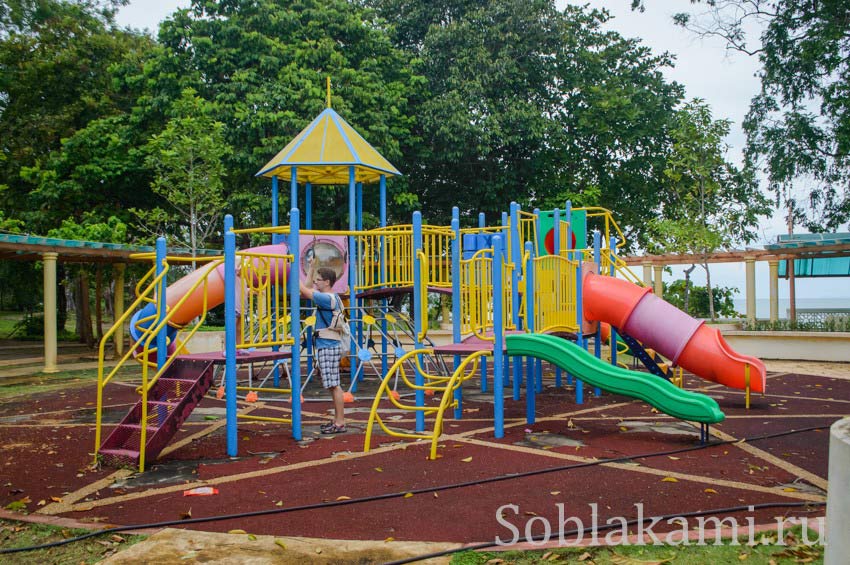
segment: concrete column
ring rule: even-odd
[[[44,363],[43,373],[58,373],[57,362],[57,294],[56,290],[57,276],[57,266],[58,252],[47,252],[42,254],[43,262],[43,269],[44,297],[43,301],[44,309]]]
[[[654,292],[657,297],[662,297],[663,293],[663,265],[653,265],[654,275]]]
[[[113,268],[114,270],[114,301],[113,305],[114,317],[115,322],[124,314],[124,295],[125,273],[125,264],[115,264]],[[124,342],[125,337],[123,327],[113,335],[114,345],[114,357],[119,359],[123,356]]]
[[[841,565],[847,563],[847,557],[850,553],[850,536],[846,535],[847,531],[847,526],[850,522],[850,418],[844,418],[834,423],[830,429],[828,475],[829,487],[827,497],[826,524],[827,540],[824,565]]]
[[[778,272],[779,260],[772,260],[768,261],[769,267],[769,285],[770,307],[770,321],[774,322],[778,321]]]
[[[643,270],[643,281],[644,285],[648,287],[652,287],[652,264],[647,262],[642,264]]]
[[[746,310],[747,320],[752,323],[755,322],[756,316],[756,293],[755,270],[755,259],[752,257],[745,257],[746,285]]]

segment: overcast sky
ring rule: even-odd
[[[633,12],[630,8],[631,0],[593,0],[587,1],[555,0],[559,8],[569,3],[608,9],[614,17],[608,26],[626,37],[635,37],[658,53],[667,51],[676,55],[675,67],[664,72],[668,79],[685,85],[687,99],[702,98],[710,104],[715,118],[725,118],[732,121],[732,129],[726,141],[730,146],[729,159],[739,164],[745,139],[741,126],[751,99],[758,91],[759,83],[755,75],[758,69],[757,61],[743,55],[727,51],[720,40],[701,40],[672,24],[671,14],[691,7],[690,3],[683,0],[651,0],[645,13]],[[120,25],[150,30],[155,34],[159,23],[176,9],[190,5],[190,0],[132,0],[130,4],[119,11],[117,19]],[[797,286],[798,298],[843,298],[850,302],[845,279],[800,280]],[[712,266],[712,280],[722,285],[737,287],[743,295],[745,277],[743,264],[723,264]],[[778,234],[786,232],[780,214],[763,222],[758,243],[773,242]],[[757,265],[757,294],[760,299],[768,296],[768,271],[766,263],[760,261]],[[704,284],[704,273],[699,269],[694,272],[694,280],[699,284]],[[787,296],[787,282],[780,280],[780,296]],[[674,278],[681,278],[681,268],[674,268]],[[846,307],[850,304],[836,304],[836,307]]]

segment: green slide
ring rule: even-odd
[[[670,382],[650,374],[626,370],[599,359],[573,343],[555,336],[542,334],[513,334],[505,336],[507,356],[531,356],[550,362],[595,387],[601,388],[610,392],[643,400],[660,411],[679,419],[711,424],[723,421],[725,416],[714,399],[704,395],[680,389]]]

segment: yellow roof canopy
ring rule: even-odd
[[[343,185],[349,183],[349,167],[355,166],[355,182],[371,183],[378,182],[381,176],[394,176],[402,174],[382,156],[353,128],[331,108],[327,108],[260,170],[256,175],[268,178],[276,177],[286,180],[291,180],[293,168],[297,168],[296,177],[299,182],[308,182],[318,185]]]

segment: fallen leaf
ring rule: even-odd
[[[414,496],[413,493],[408,492],[404,494],[404,498],[409,498]]]
[[[579,556],[577,560],[580,562],[586,561],[587,560],[591,558],[593,556],[588,552],[586,552]]]
[[[380,467],[376,467],[373,469],[377,472],[383,472],[383,469]]]
[[[384,541],[385,543],[394,541],[396,539],[393,537],[387,537]]]
[[[283,506],[283,501],[279,501],[275,503],[275,507],[276,506],[280,507]]]
[[[46,500],[42,499],[37,504],[37,506],[42,506],[46,505]]]
[[[337,501],[350,500],[351,500],[351,498],[347,496],[340,496],[336,498]]]
[[[560,494],[562,492],[560,491],[551,491],[550,494],[554,496],[556,496]]]
[[[190,507],[189,510],[185,512],[180,513],[180,518],[181,520],[185,519],[189,519],[192,518],[192,512]]]
[[[249,540],[252,541],[256,541],[257,539],[256,535],[252,534],[249,534],[248,537]]]
[[[243,535],[247,533],[245,530],[239,529],[232,529],[234,530],[230,530],[226,533],[231,534],[243,534]]]
[[[704,490],[705,493],[718,494],[718,493],[715,489],[709,488],[708,488]]]
[[[678,479],[677,479],[673,477],[666,477],[662,479],[662,482],[678,482]]]
[[[438,498],[438,493],[436,492],[433,493],[434,497],[434,498]]]
[[[466,458],[465,458],[460,461],[464,462],[471,462],[473,458],[471,456]]]
[[[793,487],[786,487],[782,489],[785,492],[796,492],[799,490]]]
[[[286,546],[283,540],[277,539],[275,539],[274,543],[280,547],[280,548],[285,550],[286,548]]]
[[[57,503],[62,503],[62,498],[53,496],[52,497],[51,495],[50,500]]]
[[[678,457],[673,456],[669,456],[667,457],[671,460],[680,460],[680,458]]]

